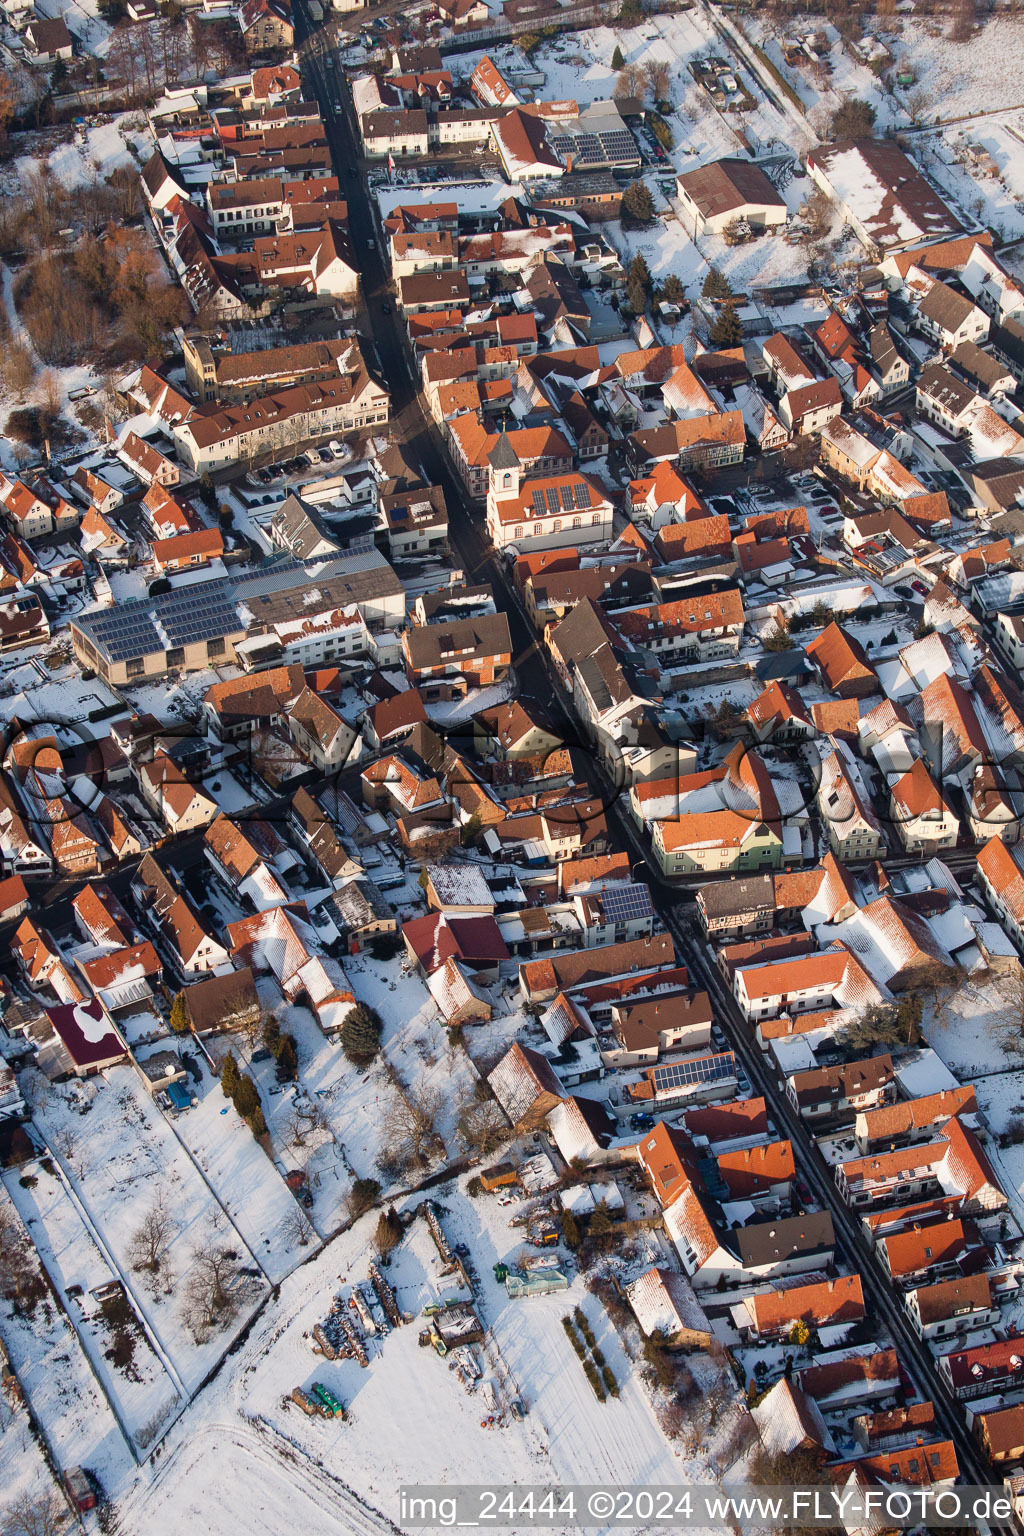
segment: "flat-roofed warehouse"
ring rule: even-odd
[[[259,569],[182,587],[158,596],[75,617],[71,627],[74,652],[81,665],[114,684],[128,684],[157,677],[173,670],[194,671],[236,660],[235,647],[248,636],[268,633],[277,625],[313,624],[318,616],[342,608],[356,609],[368,628],[380,630],[404,625],[406,597],[401,581],[374,545],[326,562],[304,563],[285,557],[265,561]]]

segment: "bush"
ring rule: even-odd
[[[605,1359],[601,1350],[596,1344],[591,1343],[591,1355],[594,1362],[598,1369],[604,1369],[606,1364]]]
[[[589,1362],[585,1362],[584,1369],[587,1379],[599,1401],[604,1402],[606,1399],[606,1394],[604,1386],[596,1368]]]
[[[349,1205],[354,1218],[364,1213],[374,1205],[379,1197],[381,1191],[381,1187],[378,1181],[372,1178],[359,1178],[354,1181],[349,1198]]]
[[[619,1398],[619,1391],[616,1378],[614,1374],[608,1366],[602,1366],[602,1379],[608,1395],[614,1398]]]
[[[482,1180],[478,1176],[473,1176],[469,1181],[467,1185],[467,1194],[472,1198],[478,1198],[483,1192]]]
[[[278,1069],[284,1081],[295,1081],[298,1073],[298,1064],[295,1040],[293,1035],[287,1034],[281,1037],[276,1056]]]
[[[855,98],[849,98],[832,115],[830,126],[830,137],[834,140],[853,140],[870,137],[874,134],[876,111],[868,102]]]
[[[41,448],[47,434],[48,421],[39,407],[29,406],[13,410],[7,418],[6,435],[33,448]]]

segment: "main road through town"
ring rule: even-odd
[[[328,32],[311,24],[306,0],[294,0],[297,46],[305,84],[320,106],[336,173],[348,206],[350,239],[360,273],[366,320],[392,404],[392,423],[397,440],[430,481],[442,487],[448,505],[450,541],[469,581],[489,581],[509,620],[520,695],[557,721],[566,741],[589,750],[545,649],[538,645],[514,586],[489,541],[481,512],[468,502],[436,425],[426,416],[411,365],[399,306],[390,286],[381,231],[372,214],[348,85]],[[934,1402],[939,1430],[954,1442],[963,1479],[976,1484],[991,1484],[993,1471],[966,1429],[962,1413],[936,1372],[931,1353],[914,1332],[895,1292],[884,1277],[857,1218],[838,1197],[831,1174],[799,1114],[790,1105],[769,1059],[762,1054],[746,1021],[712,961],[687,894],[663,879],[596,758],[590,776],[602,786],[610,825],[643,870],[659,910],[695,982],[709,993],[718,1020],[754,1088],[767,1099],[777,1126],[793,1143],[797,1165],[819,1203],[831,1210],[840,1255],[862,1278],[869,1315],[885,1324],[919,1393]]]

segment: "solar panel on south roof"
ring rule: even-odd
[[[560,491],[562,508],[565,510],[571,510],[574,505],[574,500],[572,492],[572,487],[568,485],[563,485]]]
[[[546,510],[544,496],[543,492],[534,490],[531,497],[534,510],[538,515],[543,515]]]
[[[727,1079],[735,1075],[734,1057],[732,1051],[718,1055],[691,1059],[669,1066],[653,1069],[652,1078],[656,1091]]]
[[[591,498],[589,486],[583,482],[578,482],[573,488],[575,500],[575,504],[577,508],[585,508],[591,506]]]
[[[629,885],[622,887],[611,887],[602,894],[601,900],[605,913],[616,921],[626,921],[650,915],[653,910],[648,888],[641,885]]]
[[[559,512],[559,500],[557,488],[549,488],[546,493],[548,509],[552,512]]]

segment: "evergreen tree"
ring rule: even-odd
[[[605,1202],[601,1200],[590,1218],[588,1226],[588,1234],[598,1247],[604,1247],[610,1238],[612,1227],[612,1221]]]
[[[652,280],[650,270],[643,254],[639,251],[631,261],[628,271],[628,280],[640,284],[649,295],[652,288]]]
[[[374,1244],[378,1253],[383,1257],[393,1251],[401,1241],[403,1234],[402,1224],[394,1208],[392,1206],[387,1212],[381,1212],[375,1231]]]
[[[670,274],[665,280],[661,288],[660,297],[663,302],[679,305],[685,300],[685,288],[680,278],[675,274]]]
[[[635,222],[641,224],[650,224],[655,216],[653,198],[645,183],[639,180],[634,180],[625,189],[622,199],[622,207],[627,216]]]
[[[616,71],[620,70],[624,64],[624,57],[620,46],[616,44],[611,61],[611,68]]]
[[[264,1021],[262,1036],[264,1045],[276,1058],[280,1047],[281,1037],[279,1022],[273,1014],[268,1014]]]
[[[169,1019],[171,1028],[174,1033],[181,1034],[189,1032],[191,1024],[184,990],[175,996],[171,1009]]]
[[[253,1110],[244,1117],[255,1139],[259,1139],[267,1134],[267,1127],[261,1107],[257,1104]]]
[[[630,280],[627,284],[627,301],[633,314],[638,316],[645,313],[648,305],[648,295],[643,285]]]
[[[357,1004],[349,1013],[341,1027],[340,1036],[342,1048],[347,1058],[358,1066],[368,1066],[379,1052],[382,1022],[376,1011],[364,1004]]]
[[[236,1109],[243,1118],[248,1120],[253,1112],[260,1109],[260,1102],[258,1092],[249,1076],[239,1074],[233,1097],[233,1101]]]
[[[230,1099],[234,1099],[239,1079],[237,1064],[234,1054],[229,1050],[222,1063],[220,1077],[223,1094]]]
[[[876,112],[869,103],[857,98],[846,99],[831,117],[830,136],[833,140],[854,140],[873,136]]]
[[[562,1237],[567,1247],[574,1251],[579,1247],[580,1235],[577,1220],[570,1209],[563,1212],[561,1220]]]
[[[729,304],[718,314],[710,333],[710,342],[717,348],[736,348],[742,343],[742,325],[734,305]]]
[[[732,298],[732,289],[727,279],[716,267],[711,266],[702,286],[702,296],[722,300]]]
[[[296,1047],[294,1036],[289,1033],[281,1037],[276,1055],[278,1071],[285,1080],[294,1081],[297,1076],[298,1066]]]

